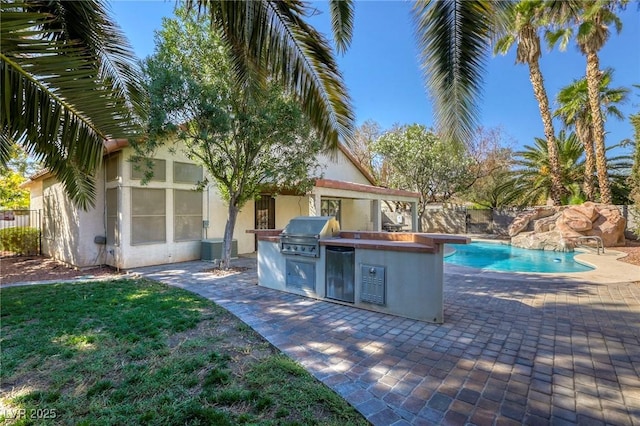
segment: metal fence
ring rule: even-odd
[[[41,243],[42,239],[41,224],[41,216],[39,210],[0,210],[0,253],[2,256],[21,255],[37,255],[41,254]]]

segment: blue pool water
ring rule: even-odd
[[[580,264],[574,260],[575,253],[569,253],[517,248],[507,244],[474,242],[467,245],[447,245],[444,259],[447,263],[486,270],[504,272],[562,273],[581,272],[592,270],[593,268]],[[452,254],[447,254],[451,249],[456,251]]]

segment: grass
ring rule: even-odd
[[[368,424],[363,417],[331,390],[315,379],[296,363],[281,354],[244,323],[214,303],[188,292],[151,281],[126,279],[93,283],[67,284],[6,288],[1,291],[1,393],[0,422],[11,424],[63,424],[86,425],[138,424],[159,425],[240,425],[244,424],[285,425],[325,425]]]

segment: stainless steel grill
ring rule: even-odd
[[[320,257],[319,239],[335,237],[339,234],[340,230],[339,222],[332,216],[300,216],[292,219],[287,225],[280,235],[280,247],[281,253],[311,257]]]

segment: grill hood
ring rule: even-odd
[[[307,236],[317,238],[323,238],[334,237],[338,235],[340,231],[340,227],[339,223],[334,216],[299,216],[290,220],[281,235]]]

